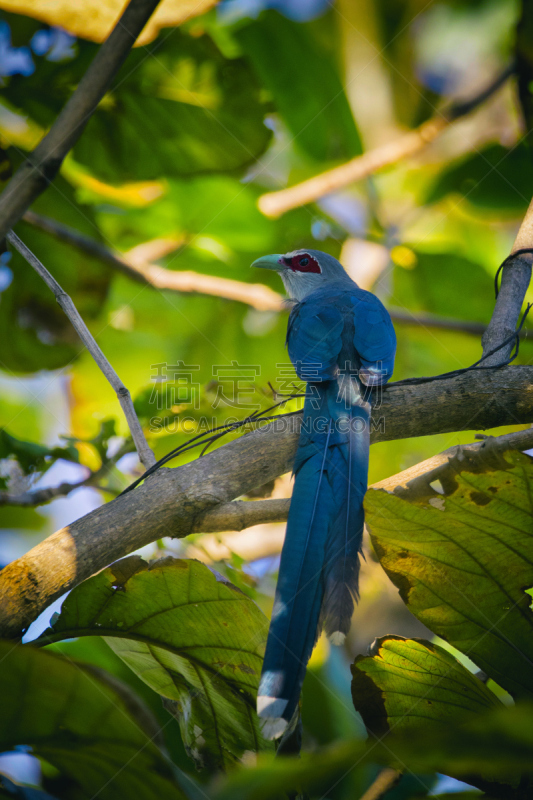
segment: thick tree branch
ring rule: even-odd
[[[134,409],[130,394],[100,348],[84,322],[71,299],[44,266],[12,231],[7,234],[7,239],[42,278],[55,295],[57,301],[71,322],[83,343],[87,348],[102,372],[115,391],[123,411],[137,451],[142,464],[147,468],[155,464],[156,460],[154,455],[147,443],[145,436]]]
[[[289,188],[262,195],[258,201],[259,209],[268,217],[276,218],[290,210],[315,201],[356,181],[362,180],[377,171],[416,154],[437,138],[450,124],[475,109],[503,85],[514,70],[514,64],[496,78],[493,83],[469,101],[453,105],[448,109],[437,114],[413,131],[408,132],[398,139],[358,156],[344,164]]]
[[[533,258],[533,252],[512,257],[515,252],[529,248],[533,250],[533,200],[532,200],[517,235],[509,258],[503,267],[501,277],[501,285],[491,320],[482,338],[483,350],[484,355],[494,349],[509,337],[516,329],[524,300],[531,278]],[[484,363],[488,365],[495,365],[509,358],[515,342],[511,342],[487,358]]]
[[[194,531],[208,530],[207,511],[240,496],[288,471],[292,466],[299,433],[301,414],[282,416],[274,422],[182,467],[160,470],[135,490],[99,508],[51,536],[24,556],[6,567],[0,574],[0,636],[16,637],[57,597],[104,566],[161,537],[183,537]],[[412,386],[392,385],[384,392],[381,404],[374,412],[373,442],[460,430],[483,429],[506,425],[533,422],[533,367],[520,366],[473,372],[450,379]],[[217,527],[230,525],[229,519],[224,523],[220,516],[234,512],[217,508]],[[284,510],[279,505],[268,519],[277,520]],[[230,527],[238,527],[232,519]]]
[[[194,532],[204,533],[230,531],[240,531],[258,524],[282,522],[286,521],[290,505],[290,499],[268,499],[255,501],[235,501],[219,505],[195,519]],[[374,489],[385,489],[390,492],[400,490],[413,480],[422,480],[429,483],[437,479],[440,473],[447,465],[450,459],[460,451],[466,452],[477,451],[489,446],[500,450],[513,449],[524,450],[533,448],[533,427],[520,431],[495,437],[488,436],[477,442],[467,445],[454,446],[401,472],[368,487]]]
[[[75,91],[56,119],[51,129],[14,175],[0,197],[0,242],[4,239],[8,231],[21,217],[31,204],[47,187],[54,179],[66,155],[79,138],[92,114],[110,87],[115,76],[160,0],[131,0],[108,38],[100,48]]]
[[[286,311],[282,295],[262,284],[252,284],[189,271],[175,271],[166,269],[154,264],[135,264],[123,254],[114,253],[104,245],[55,220],[28,210],[22,218],[31,225],[52,235],[59,240],[70,244],[95,257],[134,280],[154,288],[181,293],[192,293],[207,294],[241,302],[261,311]],[[480,336],[487,329],[483,324],[428,314],[415,314],[392,307],[389,311],[393,321],[413,325],[421,325],[425,327],[458,331]]]

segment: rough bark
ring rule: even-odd
[[[192,532],[213,530],[208,521],[208,510],[241,496],[292,468],[302,415],[293,413],[182,467],[160,470],[134,491],[106,504],[52,535],[24,556],[6,567],[0,574],[0,636],[16,638],[57,597],[111,562],[161,537],[183,537]],[[375,409],[372,442],[455,431],[493,428],[498,426],[533,422],[533,367],[521,366],[471,372],[455,378],[413,386],[391,385],[384,393],[380,408]],[[256,518],[254,523],[280,520],[282,508],[271,516]],[[219,508],[212,514],[219,515],[216,528],[226,527],[220,515],[228,512]]]

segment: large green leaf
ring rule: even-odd
[[[488,791],[490,797],[512,800],[528,800],[531,796],[531,779],[526,775],[519,786],[520,774],[530,772],[533,761],[533,727],[531,723],[533,706],[528,704],[509,708],[493,708],[482,714],[474,714],[460,725],[452,724],[433,727],[429,736],[427,729],[419,731],[412,729],[407,734],[390,735],[384,740],[371,739],[366,748],[361,740],[344,740],[326,748],[319,748],[312,753],[303,753],[301,758],[276,758],[260,757],[257,766],[234,771],[215,785],[214,800],[279,800],[294,789],[318,800],[335,796],[334,792],[340,782],[349,772],[363,769],[369,764],[393,764],[401,771],[430,775],[435,771],[454,776],[471,783],[473,778]],[[513,785],[502,783],[511,770]],[[495,775],[493,780],[482,780],[480,773]],[[417,796],[414,790],[409,797]],[[352,793],[342,796],[353,797]],[[391,797],[397,796],[393,790]]]
[[[272,747],[261,736],[255,710],[255,700],[269,622],[254,602],[199,562],[166,558],[149,565],[136,555],[118,562],[81,584],[67,598],[60,615],[40,639],[41,644],[77,636],[102,635],[114,651],[152,688],[170,701],[167,706],[177,715],[186,749],[199,765],[224,767],[238,759],[246,751]]]
[[[517,213],[525,210],[529,204],[533,179],[533,165],[530,154],[523,143],[509,150],[499,145],[492,145],[482,152],[465,158],[458,164],[447,167],[437,180],[431,189],[427,199],[430,203],[438,201],[450,193],[457,193],[464,196],[468,201],[484,209]]]
[[[439,726],[462,722],[473,714],[482,712],[500,704],[495,695],[444,649],[424,640],[407,640],[401,637],[389,635],[379,639],[372,645],[372,656],[357,656],[352,668],[352,695],[355,707],[361,714],[368,730],[379,737],[392,730],[398,735],[408,734],[425,726],[429,735]]]
[[[464,653],[500,685],[516,697],[533,697],[533,614],[530,608],[531,597],[525,590],[533,585],[533,511],[531,503],[533,484],[533,460],[526,455],[511,450],[502,456],[492,455],[488,448],[475,454],[460,453],[439,476],[441,485],[429,485],[423,477],[396,495],[380,490],[369,490],[365,504],[372,541],[381,563],[410,610],[430,629]]]
[[[115,84],[94,113],[73,152],[76,160],[89,168],[101,179],[112,182],[146,179],[241,169],[254,161],[265,149],[272,135],[263,123],[266,108],[260,97],[260,88],[250,68],[243,59],[226,59],[208,36],[192,37],[178,29],[163,32],[146,53],[144,48],[133,50],[118,75]],[[98,48],[94,44],[78,41],[78,57],[67,64],[36,58],[37,68],[31,77],[12,77],[5,91],[6,100],[25,112],[43,127],[49,126],[81,77]]]
[[[327,51],[311,32],[311,26],[292,22],[274,11],[267,11],[254,21],[239,30],[236,34],[239,43],[254,66],[261,80],[271,93],[277,108],[290,129],[296,143],[316,160],[349,158],[361,152],[361,143],[346,96],[335,65],[334,54]],[[329,20],[319,23],[324,26]]]
[[[31,647],[0,641],[0,688],[2,699],[2,712],[0,716],[0,750],[9,750],[19,746],[31,746],[34,753],[54,766],[76,790],[76,797],[89,799],[97,796],[103,800],[114,800],[118,797],[133,797],[154,800],[164,797],[176,800],[196,796],[183,790],[177,781],[187,781],[193,792],[192,783],[180,774],[158,747],[159,729],[148,710],[125,685],[103,672]]]
[[[184,237],[188,244],[186,250],[180,255],[172,253],[169,260],[174,268],[181,269],[202,266],[199,256],[203,256],[203,270],[212,269],[211,261],[217,261],[228,276],[228,265],[222,262],[220,256],[225,260],[236,250],[246,253],[245,267],[249,268],[250,254],[273,247],[274,226],[259,212],[256,203],[259,191],[250,184],[246,185],[227,175],[213,175],[181,180],[168,180],[168,188],[163,197],[146,208],[129,210],[119,215],[113,213],[114,209],[105,209],[99,213],[98,220],[106,234],[125,251],[141,242],[162,237]],[[252,270],[248,270],[238,278],[258,279]],[[217,259],[217,249],[220,253]]]

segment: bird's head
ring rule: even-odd
[[[308,295],[320,288],[334,282],[352,282],[340,263],[333,256],[317,250],[311,250],[299,249],[283,255],[279,254],[266,255],[253,262],[252,267],[271,269],[279,273],[291,299],[301,301]]]

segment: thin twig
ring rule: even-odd
[[[82,480],[77,482],[64,482],[55,487],[48,487],[26,491],[19,494],[13,494],[8,491],[0,491],[0,505],[27,507],[34,507],[45,504],[56,498],[68,496],[74,490],[85,487],[91,487],[116,496],[119,492],[108,487],[101,486],[99,482],[106,477],[112,467],[126,454],[132,452],[134,448],[132,442],[128,439],[111,458],[106,458],[100,467]]]
[[[97,258],[136,281],[158,289],[178,292],[207,294],[238,301],[262,311],[280,311],[284,309],[282,296],[265,285],[248,283],[189,271],[175,271],[166,269],[154,264],[135,264],[122,254],[115,254],[103,245],[71,228],[32,211],[27,211],[24,216],[24,220],[36,227],[49,233],[58,239],[69,243]]]
[[[7,491],[0,491],[0,505],[24,507],[36,507],[47,503],[56,498],[66,496],[76,489],[87,486],[86,480],[75,483],[63,483],[55,487],[50,487],[28,491],[22,493],[17,495],[11,494]]]
[[[501,283],[492,317],[486,331],[482,336],[483,354],[488,353],[508,338],[516,328],[526,293],[530,283],[533,259],[533,200],[532,200],[520,227],[511,251],[510,257],[505,261],[502,270]],[[485,360],[487,365],[493,365],[509,357],[513,348],[513,342],[509,342],[507,346]],[[518,253],[531,248],[531,253]]]
[[[384,797],[389,790],[396,786],[402,776],[402,773],[392,768],[384,768],[378,775],[372,784],[364,793],[359,800],[380,800],[380,798]]]
[[[410,325],[417,325],[427,328],[432,328],[455,331],[474,335],[478,336],[483,334],[486,329],[486,325],[479,323],[466,320],[457,319],[426,313],[420,313],[412,314],[411,312],[389,307],[388,310],[392,321]]]
[[[281,295],[263,284],[252,284],[189,271],[175,271],[166,269],[154,264],[134,265],[125,255],[114,253],[104,245],[55,220],[28,210],[22,218],[31,225],[52,235],[59,240],[70,244],[95,257],[134,280],[154,288],[181,293],[207,294],[241,302],[261,311],[286,311],[287,307]],[[483,324],[429,314],[413,313],[392,307],[389,311],[393,322],[462,332],[478,336],[482,335],[486,328]]]
[[[115,391],[126,418],[137,452],[142,463],[147,469],[154,464],[156,460],[152,451],[148,445],[134,409],[130,394],[105,356],[85,324],[71,299],[44,266],[12,230],[7,235],[7,239],[42,278],[55,295],[57,301],[71,322],[83,343],[87,348],[100,369]]]
[[[258,208],[268,217],[276,218],[290,210],[315,201],[356,181],[362,180],[377,171],[416,154],[437,138],[450,124],[475,109],[502,86],[513,72],[515,68],[512,64],[480,93],[466,102],[452,105],[448,110],[444,110],[425,122],[416,129],[405,134],[398,139],[354,158],[342,165],[286,189],[262,195],[258,201]]]
[[[66,155],[78,140],[91,116],[110,87],[115,76],[160,0],[131,0],[108,38],[99,49],[95,57],[72,95],[56,119],[50,130],[19,168],[0,197],[0,241],[2,241],[11,227],[18,221],[26,210],[54,179]]]

